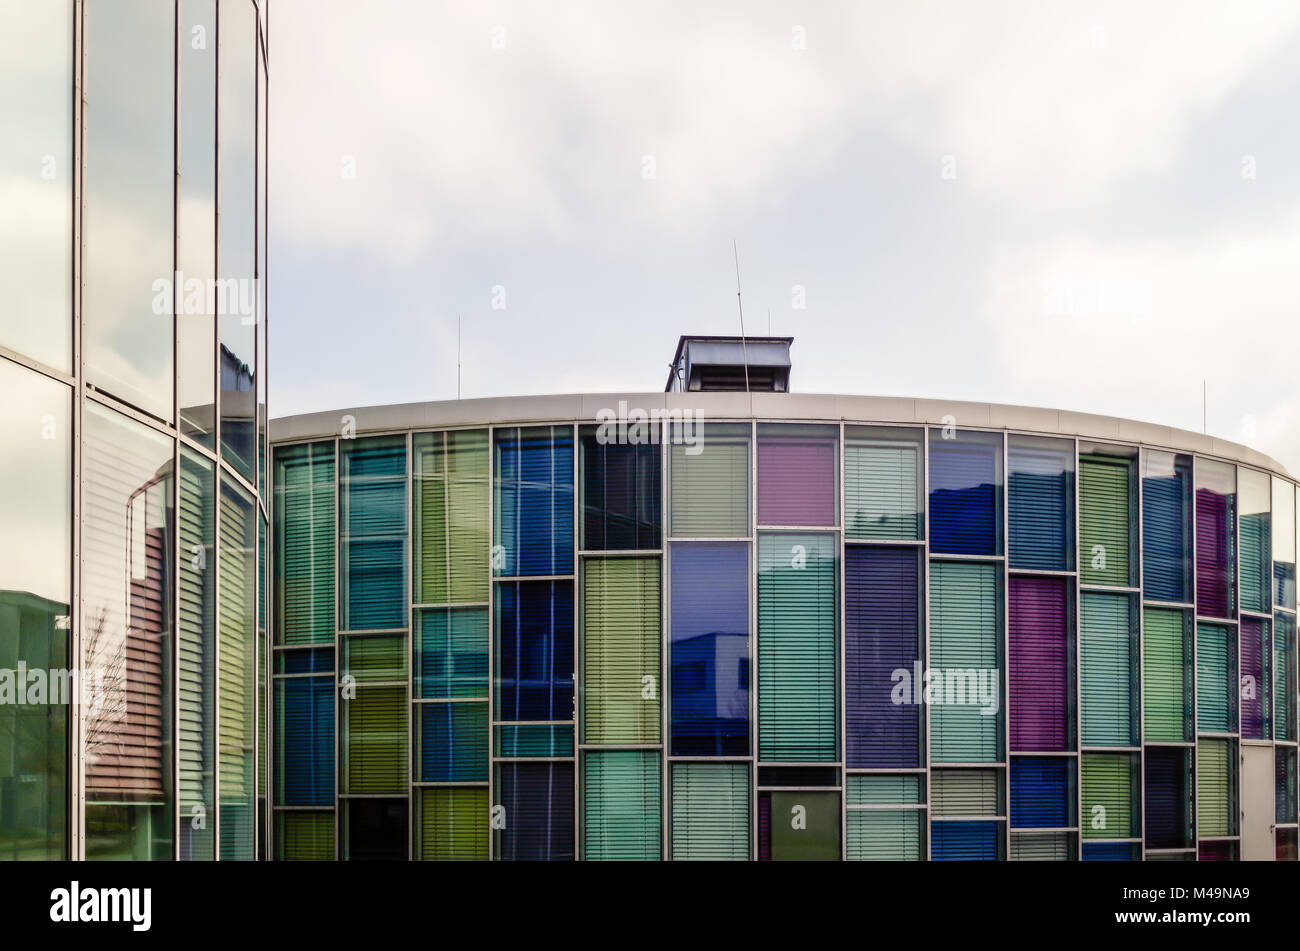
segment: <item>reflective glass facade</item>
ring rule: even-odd
[[[931,419],[710,417],[707,423],[670,419],[614,428],[536,410],[543,401],[514,400],[358,410],[356,435],[310,434],[315,418],[286,419],[274,449],[274,859],[394,857],[433,860],[1130,860],[1238,858],[1288,856],[1295,831],[1295,484],[1279,470],[1183,451],[1046,432],[938,425]],[[1239,815],[1261,791],[1276,808],[1261,831]],[[446,428],[403,427],[405,420],[448,418]]]
[[[264,678],[258,632],[264,573],[260,539],[268,516],[257,474],[265,384],[265,212],[266,40],[256,0],[52,0],[40,3],[0,2],[0,142],[0,271],[8,304],[0,325],[0,423],[5,441],[0,512],[6,543],[0,557],[0,859],[172,860],[255,859],[263,821],[260,721]],[[248,399],[221,396],[218,381],[228,379]],[[219,116],[218,87],[236,90]],[[228,347],[218,328],[239,326]]]

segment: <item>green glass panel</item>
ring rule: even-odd
[[[408,716],[405,686],[361,686],[356,689],[354,698],[340,698],[344,731],[342,749],[343,764],[342,775],[344,793],[365,794],[406,794],[408,778]]]
[[[661,762],[658,751],[603,751],[586,753],[583,759],[583,849],[586,860],[659,860],[661,853]]]
[[[849,861],[921,861],[924,857],[924,810],[916,809],[851,809],[847,811],[846,844],[846,856]]]
[[[999,589],[1000,566],[988,563],[932,562],[931,567],[930,618],[930,670],[944,673],[946,702],[931,705],[931,759],[935,762],[959,763],[996,762],[1001,758],[1003,705],[998,703],[996,713],[986,713],[987,706],[970,700],[972,679],[982,678],[985,683],[999,668],[1001,625]],[[947,684],[959,675],[963,690],[947,690]]]
[[[351,634],[343,638],[344,658],[344,672],[351,675],[358,683],[390,682],[405,681],[407,677],[406,667],[407,651],[405,634],[371,635]]]
[[[1084,591],[1080,599],[1080,690],[1082,743],[1086,746],[1129,746],[1137,743],[1135,695],[1138,631],[1131,597],[1127,595]]]
[[[486,787],[467,788],[427,788],[419,790],[419,858],[428,861],[486,861],[488,857],[488,791]]]
[[[883,427],[849,427],[846,431],[844,454],[845,520],[846,537],[856,539],[914,540],[922,538],[923,516],[921,474],[922,431],[918,430],[900,430]]]
[[[1003,774],[1001,770],[991,769],[935,769],[931,775],[931,806],[936,817],[968,818],[979,817],[997,817],[1005,815]]]
[[[482,602],[488,599],[489,569],[489,449],[486,430],[416,433],[413,442],[416,598],[424,604]]]
[[[669,451],[670,507],[670,534],[676,537],[744,537],[750,535],[750,425],[712,424],[690,427],[695,438],[693,445],[676,438],[683,424],[676,424]]]
[[[215,606],[216,581],[215,548],[215,466],[208,460],[183,446],[181,453],[179,525],[181,553],[177,594],[179,602],[180,625],[178,629],[179,669],[178,691],[179,803],[182,816],[210,815],[213,809],[214,743],[216,732]],[[214,822],[180,822],[180,855],[183,860],[210,860],[215,857]]]
[[[1074,857],[1073,834],[1068,832],[1012,832],[1009,845],[1009,860],[1014,861],[1071,861]]]
[[[283,861],[333,861],[335,857],[335,816],[333,812],[276,811],[277,838],[275,859]]]
[[[252,861],[256,856],[256,647],[256,521],[259,517],[255,501],[240,487],[222,477],[218,526],[218,681],[219,751],[220,859]]]
[[[1223,739],[1200,739],[1197,748],[1197,819],[1198,835],[1202,838],[1234,835],[1235,795],[1234,770],[1235,746],[1231,741]]]
[[[1136,794],[1138,788],[1134,755],[1123,753],[1083,753],[1081,767],[1083,837],[1093,839],[1125,839],[1138,837]]]
[[[423,609],[417,612],[418,636],[416,643],[416,669],[415,684],[418,696],[428,699],[482,698],[488,697],[488,656],[489,622],[487,607]]]
[[[1199,623],[1197,629],[1197,683],[1198,731],[1214,733],[1235,732],[1237,697],[1235,689],[1236,642],[1232,629],[1219,624]]]
[[[882,775],[848,775],[847,780],[847,805],[910,804],[922,803],[926,800],[923,791],[923,777],[916,774]]]
[[[770,792],[771,840],[771,859],[777,861],[793,860],[806,861],[837,861],[840,856],[840,795],[836,792],[800,792]]]
[[[335,609],[336,521],[334,444],[330,442],[277,448],[275,452],[275,510],[274,557],[275,611],[277,644],[333,643],[335,635]]]
[[[1133,519],[1130,507],[1132,475],[1132,461],[1104,456],[1083,456],[1080,460],[1080,491],[1079,504],[1081,581],[1085,584],[1127,586],[1131,584],[1131,527]]]
[[[524,725],[504,724],[496,727],[497,735],[496,755],[504,758],[553,757],[568,757],[573,755],[573,724],[537,725]]]
[[[1145,608],[1144,615],[1144,731],[1147,742],[1190,742],[1191,686],[1187,662],[1187,643],[1185,615],[1181,611],[1159,608]]]
[[[595,744],[642,744],[659,742],[661,733],[660,645],[661,637],[661,571],[659,558],[610,557],[585,559],[582,574],[584,689],[581,693],[584,742]]]
[[[671,857],[676,860],[746,861],[750,856],[750,767],[748,763],[677,763],[672,766],[671,801]]]

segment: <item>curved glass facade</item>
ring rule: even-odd
[[[536,412],[540,399],[473,403],[357,410],[360,432],[309,438],[318,416],[285,420],[274,454],[274,858],[550,859],[1149,860],[1295,857],[1295,483],[1233,449],[1222,456],[1057,432],[864,418],[679,416],[615,426]],[[402,428],[401,419],[455,419],[449,428]],[[1277,801],[1262,826],[1242,804]]]
[[[265,326],[266,41],[256,0],[51,0],[0,4],[0,200],[5,209],[0,268],[9,306],[0,322],[0,425],[7,442],[0,468],[0,514],[6,542],[0,555],[0,859],[252,859],[258,856],[261,667],[259,535],[267,517],[257,463],[264,454]],[[239,91],[219,110],[218,87]]]

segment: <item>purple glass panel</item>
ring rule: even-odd
[[[1199,861],[1235,861],[1235,843],[1222,841],[1199,842],[1198,857]]]
[[[907,670],[909,682],[920,672],[913,666],[920,663],[918,550],[910,547],[880,547],[846,546],[845,560],[846,636],[846,745],[848,768],[905,768],[921,766],[921,726],[924,707],[917,703],[894,704],[895,670]]]
[[[834,526],[836,522],[836,474],[838,466],[837,440],[835,436],[801,432],[774,434],[760,431],[758,445],[758,519],[760,524],[786,526]]]
[[[1199,488],[1196,493],[1196,597],[1197,613],[1202,616],[1221,618],[1232,618],[1232,601],[1229,548],[1233,533],[1230,497],[1211,489]]]
[[[1009,586],[1010,611],[1009,628],[1009,697],[1011,750],[1019,752],[1053,752],[1068,750],[1068,702],[1070,678],[1068,659],[1065,578],[1012,576]]]
[[[759,861],[771,861],[771,804],[770,793],[760,793],[758,798],[759,816]]]
[[[1267,739],[1267,714],[1270,695],[1270,687],[1266,679],[1265,660],[1268,655],[1268,623],[1261,619],[1242,617],[1241,622],[1240,650],[1241,654],[1241,727],[1243,739]]]

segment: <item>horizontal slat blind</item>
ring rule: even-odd
[[[531,721],[570,720],[574,719],[574,584],[568,580],[504,582],[496,584],[496,699],[498,719]]]
[[[1075,450],[1073,441],[1013,436],[1008,438],[1008,465],[1009,469],[1008,516],[1010,565],[1014,568],[1046,570],[1073,570],[1073,530],[1075,515],[1073,476]]]
[[[275,859],[282,861],[333,861],[335,857],[335,816],[333,811],[304,811],[295,810],[276,813],[277,837],[277,848]]]
[[[1131,598],[1125,595],[1085,591],[1081,593],[1080,613],[1081,735],[1084,746],[1129,746],[1138,743],[1135,705],[1137,673],[1135,659],[1139,640]]]
[[[758,608],[759,638],[759,758],[779,762],[834,762],[837,758],[837,655],[838,580],[836,542],[831,534],[761,534],[759,545]]]
[[[397,682],[406,680],[407,643],[405,635],[366,635],[355,634],[344,637],[343,641],[345,672],[352,675],[358,683]]]
[[[407,704],[405,688],[392,686],[359,686],[353,699],[343,701],[346,732],[343,745],[344,768],[343,775],[345,793],[389,793],[403,796],[407,791]]]
[[[427,861],[486,861],[488,857],[488,790],[484,787],[469,788],[435,788],[421,789],[418,793],[420,858]]]
[[[911,678],[921,658],[919,549],[901,546],[873,547],[852,545],[845,548],[846,763],[849,768],[912,767],[921,766],[921,742],[924,706],[913,701],[910,691],[904,703],[895,703],[895,670],[905,670]]]
[[[1080,497],[1079,501],[1080,563],[1081,580],[1084,584],[1127,586],[1131,584],[1133,507],[1131,499],[1132,461],[1104,456],[1083,456],[1080,460]]]
[[[496,470],[494,504],[494,541],[493,568],[496,576],[564,575],[573,573],[574,513],[574,449],[572,428],[567,426],[496,429]]]
[[[420,705],[420,780],[424,782],[463,782],[488,781],[488,706],[486,702],[427,702]]]
[[[980,821],[970,822],[936,821],[931,824],[931,860],[936,861],[997,861],[1000,853],[999,840],[1001,833],[1000,823],[991,821]]]
[[[1272,507],[1271,534],[1273,567],[1273,601],[1275,606],[1292,610],[1296,609],[1296,547],[1297,531],[1295,486],[1275,475],[1272,479]]]
[[[286,644],[333,643],[335,630],[336,507],[335,492],[335,458],[333,441],[275,449],[275,569],[273,573],[276,594],[276,642]]]
[[[397,629],[406,626],[407,596],[406,437],[373,437],[348,441],[342,453],[341,479],[343,536],[340,541],[342,551],[344,586],[342,625],[343,630]]]
[[[848,427],[846,431],[844,457],[845,529],[847,538],[861,540],[916,540],[923,537],[922,463],[922,431],[869,427]]]
[[[660,444],[648,442],[638,444],[607,441],[618,437],[602,435],[599,427],[584,427],[581,434],[582,494],[581,502],[583,515],[581,547],[585,550],[642,550],[660,548],[661,474]]]
[[[658,860],[661,852],[661,773],[660,754],[655,751],[601,751],[584,753],[583,800],[583,853],[586,860]]]
[[[1235,753],[1234,745],[1229,740],[1200,738],[1197,748],[1197,808],[1198,834],[1202,837],[1221,837],[1233,834],[1234,828],[1232,817],[1235,813],[1235,785],[1233,781]]]
[[[915,774],[889,775],[885,774],[857,775],[850,774],[846,777],[847,805],[906,804],[925,803],[925,797],[922,790],[922,776]]]
[[[1271,715],[1272,701],[1268,662],[1271,654],[1271,624],[1266,620],[1242,616],[1240,623],[1241,703],[1241,735],[1247,739],[1267,739],[1272,735]]]
[[[1002,449],[1001,436],[959,432],[955,438],[944,439],[942,430],[932,430],[930,441],[929,499],[930,507],[930,551],[957,554],[993,555],[1000,553],[1001,523],[1000,506]]]
[[[1009,681],[1010,735],[1012,751],[1055,752],[1067,750],[1072,744],[1069,714],[1073,699],[1071,661],[1067,645],[1068,634],[1066,578],[1014,576],[1009,580],[1009,646],[1010,662]]]
[[[1230,629],[1226,626],[1202,622],[1197,624],[1197,683],[1198,729],[1203,732],[1226,733],[1235,731],[1236,692],[1233,688],[1236,663],[1236,645]]]
[[[675,763],[671,770],[671,857],[676,860],[747,860],[750,855],[750,802],[749,765],[745,763]]]
[[[415,688],[419,697],[439,699],[462,698],[486,698],[488,694],[488,611],[486,607],[424,609],[417,612],[418,633]]]
[[[1296,739],[1295,640],[1296,632],[1296,621],[1292,615],[1278,613],[1275,617],[1273,632],[1273,664],[1271,677],[1273,686],[1273,739],[1291,741]]]
[[[178,808],[182,816],[192,816],[196,805],[208,810],[213,794],[214,735],[216,690],[214,619],[215,576],[208,566],[214,551],[214,511],[215,471],[213,464],[185,447],[180,457],[179,507],[178,512],[180,552],[177,592],[179,614],[177,702],[178,710]],[[192,823],[181,822],[179,856],[183,860],[210,860],[215,856],[211,825],[195,828]]]
[[[677,439],[669,447],[670,473],[670,513],[671,535],[679,537],[742,537],[750,535],[750,425],[711,424],[692,427],[697,438],[694,446]]]
[[[496,856],[505,861],[572,861],[575,857],[574,767],[572,762],[530,762],[526,763],[502,763],[497,766],[496,801],[504,810],[504,826],[496,831]]]
[[[1196,602],[1198,615],[1220,618],[1234,618],[1236,614],[1236,516],[1235,467],[1201,458],[1196,465]]]
[[[931,562],[930,667],[946,674],[951,670],[997,671],[999,667],[999,648],[998,565],[950,562]],[[998,761],[1001,751],[1001,713],[985,716],[979,703],[942,704],[931,707],[931,758],[934,762],[965,763]]]
[[[936,769],[931,772],[932,789],[930,803],[936,817],[951,817],[964,818],[1003,815],[1002,774],[1000,770],[986,769]]]
[[[1279,824],[1296,822],[1297,813],[1297,752],[1293,747],[1275,747],[1275,822]]]
[[[1137,833],[1136,758],[1132,753],[1084,753],[1081,760],[1082,778],[1082,804],[1083,838],[1118,839],[1135,837]]]
[[[749,656],[750,574],[749,544],[732,542],[686,542],[671,545],[671,694],[670,713],[671,747],[673,755],[749,755],[750,660]]]
[[[1074,758],[1056,757],[1012,757],[1010,769],[1010,819],[1012,828],[1043,829],[1075,825],[1073,802]]]
[[[1242,609],[1259,612],[1271,611],[1272,570],[1271,563],[1273,547],[1271,537],[1271,477],[1266,473],[1238,466],[1237,473],[1240,513],[1238,527],[1240,538],[1240,596]]]
[[[846,839],[846,858],[851,861],[918,861],[923,859],[925,810],[917,809],[883,810],[873,809],[850,809],[847,813]]]
[[[543,758],[573,756],[573,728],[571,723],[545,725],[521,724],[517,725],[503,724],[496,727],[497,738],[496,755],[506,758],[538,757]]]
[[[660,741],[660,653],[661,623],[660,562],[658,558],[588,558],[583,565],[583,733],[585,742],[597,744],[631,744],[654,743]]]
[[[1191,845],[1191,802],[1189,748],[1149,747],[1144,751],[1144,812],[1147,849],[1182,848]]]
[[[1073,857],[1072,840],[1074,834],[1066,832],[1013,832],[1010,837],[1010,849],[1009,858],[1013,861],[1070,861]]]
[[[488,437],[486,430],[416,433],[413,437],[413,480],[416,596],[421,604],[486,601],[488,596],[489,552],[488,498],[489,462]]]
[[[831,427],[760,423],[758,433],[758,522],[763,525],[784,526],[833,526],[837,524],[838,428]]]
[[[1155,600],[1185,602],[1190,599],[1188,584],[1190,545],[1189,531],[1191,496],[1191,458],[1146,449],[1144,458],[1142,513],[1143,521],[1143,577],[1144,597]]]
[[[334,679],[331,675],[275,679],[276,718],[276,805],[332,805],[335,797],[335,748]]]
[[[223,477],[218,508],[218,596],[217,615],[219,635],[218,658],[218,796],[221,813],[219,856],[224,860],[253,860],[256,856],[256,756],[257,640],[256,623],[257,557],[256,501],[242,489]]]
[[[1083,861],[1114,861],[1127,862],[1140,860],[1140,845],[1124,843],[1083,843],[1081,851],[1081,857]]]
[[[1191,687],[1186,655],[1185,616],[1181,611],[1147,607],[1144,611],[1144,729],[1146,742],[1182,742],[1190,740],[1190,713]]]

